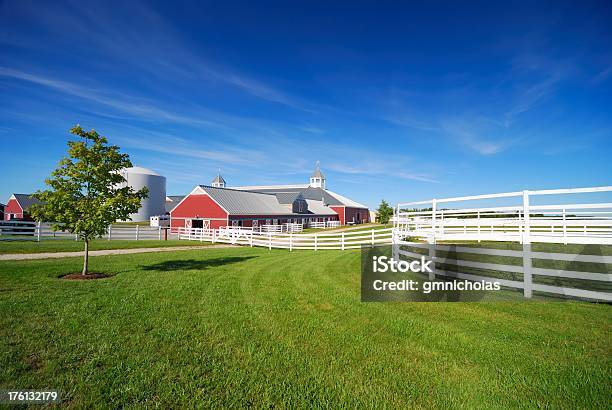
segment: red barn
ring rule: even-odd
[[[170,211],[172,228],[187,227],[204,227],[217,228],[223,226],[244,226],[248,227],[266,224],[301,223],[305,225],[312,222],[340,221],[341,224],[369,222],[369,211],[367,207],[331,191],[325,189],[325,179],[318,166],[310,179],[310,184],[298,185],[263,186],[225,188],[225,181],[219,174],[212,182],[211,186],[199,185]]]
[[[6,205],[4,211],[4,220],[24,220],[31,221],[32,219],[29,214],[28,210],[32,205],[37,204],[41,204],[42,202],[35,198],[30,194],[13,194]]]

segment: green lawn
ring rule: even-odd
[[[95,281],[63,281],[56,278],[63,273],[80,271],[81,259],[0,262],[0,388],[60,388],[69,407],[129,407],[158,406],[164,408],[215,406],[296,407],[420,407],[507,408],[512,407],[611,408],[610,382],[612,375],[612,306],[579,302],[553,303],[502,302],[494,303],[359,303],[359,251],[293,252],[246,247],[98,257],[91,259],[92,270],[117,274],[112,278]]]
[[[81,251],[84,249],[84,244],[80,241],[59,239],[57,240],[43,240],[39,242],[33,241],[0,241],[0,254],[35,253]],[[170,240],[166,241],[154,240],[142,240],[138,241],[130,240],[110,240],[101,239],[90,242],[90,250],[119,249],[149,248],[154,247],[191,246],[207,245],[207,242]]]

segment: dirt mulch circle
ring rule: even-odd
[[[72,273],[74,274],[70,274],[63,276],[61,276],[60,279],[71,280],[89,280],[100,279],[109,278],[113,276],[101,273],[90,273],[86,275],[84,275],[80,273]]]

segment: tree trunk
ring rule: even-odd
[[[85,239],[84,242],[85,242],[84,255],[84,261],[82,274],[85,275],[87,275],[88,271],[88,249],[89,243],[88,239]]]

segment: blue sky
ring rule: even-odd
[[[219,168],[230,185],[306,183],[317,159],[328,178],[328,188],[374,207],[384,198],[391,202],[517,190],[610,185],[612,174],[612,7],[607,2],[475,2],[403,4],[378,2],[157,2],[131,1],[117,2],[0,0],[0,130],[3,176],[0,185],[0,201],[5,202],[12,192],[29,192],[43,186],[43,181],[66,151],[67,130],[76,123],[99,131],[130,154],[134,164],[151,168],[168,177],[168,194],[185,194],[197,184],[209,183]]]

